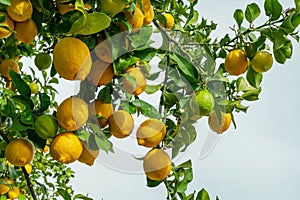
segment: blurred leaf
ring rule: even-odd
[[[22,112],[20,117],[20,121],[24,124],[29,125],[33,125],[34,123],[34,116],[32,112],[33,111],[24,111],[26,112]]]
[[[39,93],[40,105],[41,103],[39,111],[40,113],[43,112],[48,109],[49,106],[51,102],[50,101],[50,97],[45,93]]]
[[[80,130],[76,132],[76,134],[78,137],[79,138],[84,141],[88,141],[89,138],[91,134],[87,131],[81,130]]]
[[[121,72],[127,68],[135,64],[136,64],[137,61],[139,61],[139,58],[135,57],[131,57],[126,59],[121,58],[120,57],[119,62],[117,66],[117,71],[120,72]]]
[[[234,11],[234,15],[233,15],[235,20],[237,23],[239,27],[240,27],[244,19],[244,14],[242,10],[241,9],[237,9]]]
[[[16,102],[23,104],[27,109],[32,110],[34,107],[34,105],[31,99],[25,96],[20,95],[17,95],[13,96],[10,98]]]
[[[247,71],[246,78],[250,85],[256,88],[259,88],[260,84],[262,81],[263,75],[260,73],[258,73],[250,66]]]
[[[250,3],[252,4],[248,4],[246,8],[245,15],[246,20],[250,23],[252,23],[260,14],[260,10],[259,6],[255,3]]]
[[[294,0],[295,5],[297,10],[300,11],[300,0]]]
[[[9,70],[9,74],[12,79],[13,84],[15,85],[18,90],[20,94],[26,97],[30,97],[31,95],[31,91],[29,85],[23,80],[19,74],[12,70]]]
[[[76,194],[73,199],[74,200],[78,199],[87,200],[93,200],[93,199],[88,197],[81,194]]]
[[[156,108],[150,104],[144,101],[139,99],[135,99],[135,100],[131,102],[132,104],[138,108],[141,112],[141,113],[147,117],[151,118],[155,118],[159,119],[161,118],[161,114],[159,113],[158,112]]]
[[[62,196],[64,200],[71,200],[71,196],[70,195],[66,190],[59,188],[57,189],[59,194],[61,195],[59,196]]]
[[[244,91],[248,88],[248,84],[246,80],[245,81],[244,77],[239,77],[236,82],[237,87],[237,91],[240,92],[240,91]]]
[[[22,171],[19,169],[15,168],[11,165],[9,165],[9,174],[10,178],[15,179],[16,179],[21,176],[22,176]]]
[[[152,34],[153,30],[152,26],[147,26],[142,28],[141,28],[139,32],[135,34],[133,34],[129,36],[128,37],[131,42],[132,49],[136,51],[145,50],[143,49],[148,49],[148,48],[152,42],[152,40],[150,40],[150,38]]]
[[[146,87],[144,91],[146,94],[153,94],[161,89],[162,86],[160,84],[158,85],[146,85]]]
[[[157,50],[153,48],[149,48],[142,50],[138,51],[134,51],[134,56],[138,58],[142,61],[150,62],[148,61],[152,60],[153,57],[156,56]]]
[[[113,150],[113,146],[112,142],[109,141],[103,133],[101,135],[99,134],[95,134],[95,141],[97,145],[99,148],[100,149],[104,150],[106,153],[110,152],[114,152]]]
[[[277,20],[281,16],[282,8],[282,7],[278,0],[265,0],[264,4],[264,8],[267,16],[269,16],[271,21]]]
[[[29,139],[39,148],[44,149],[47,140],[40,138],[37,134],[34,129],[28,129],[27,131],[28,135],[28,139]]]
[[[207,192],[204,188],[202,189],[198,192],[198,193],[196,197],[196,200],[210,200],[209,194]]]
[[[95,13],[90,13],[82,15],[78,20],[74,22],[69,32],[69,33],[85,35],[88,35],[100,32],[101,31],[110,26],[110,21],[111,23],[110,16],[109,18],[106,14],[98,12],[93,12]]]
[[[11,1],[9,0],[0,0],[0,3],[8,6],[11,5]]]
[[[13,119],[12,124],[10,128],[10,131],[13,132],[20,132],[25,131],[31,128],[31,126],[27,125],[22,123],[20,119],[20,115],[18,116],[17,117]]]

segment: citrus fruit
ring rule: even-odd
[[[68,164],[76,161],[80,156],[83,150],[82,142],[80,140],[73,132],[64,132],[59,134],[55,137],[54,138],[50,146],[50,154],[53,158],[53,159],[62,163]]]
[[[121,12],[122,12],[123,8],[124,10],[125,5],[122,1],[114,0],[101,0],[100,2],[99,0],[99,5],[101,9],[102,10],[106,13],[107,13],[112,17],[113,17],[117,14]]]
[[[251,59],[253,58],[257,51],[257,49],[255,45],[251,43],[247,43],[245,46],[245,51],[248,58]]]
[[[113,62],[112,57],[111,46],[108,40],[104,38],[99,37],[97,43],[98,41],[98,45],[94,48],[94,51],[97,57],[102,61],[106,63],[112,64],[111,63]]]
[[[39,70],[43,70],[49,68],[52,62],[51,56],[48,53],[42,52],[38,54],[37,54],[34,60],[35,65],[36,65]]]
[[[144,26],[149,24],[153,21],[154,17],[154,12],[152,4],[151,6],[151,1],[149,0],[143,0],[141,1],[142,5],[142,10],[144,13],[144,17],[145,15],[143,22],[143,24]]]
[[[28,20],[31,16],[33,12],[33,8],[31,3],[30,0],[11,0],[10,3],[12,4],[7,7],[7,12],[11,19],[17,22],[22,22]]]
[[[41,115],[35,120],[34,127],[36,132],[39,137],[43,139],[51,139],[57,134],[58,128],[58,124],[55,118],[51,115],[43,114],[45,115]]]
[[[71,11],[75,10],[75,5],[71,3],[64,4],[63,2],[66,0],[55,0],[56,4],[56,6],[60,14],[63,15],[68,12]]]
[[[273,61],[272,54],[266,51],[258,51],[255,55],[250,61],[251,66],[256,72],[261,73],[267,72],[272,66],[273,65]]]
[[[34,154],[34,147],[31,141],[28,140],[23,138],[19,138],[10,142],[7,146],[5,150],[5,156],[6,158],[12,165],[17,166],[24,166],[28,164],[32,161]]]
[[[110,133],[117,138],[124,138],[130,135],[134,127],[134,122],[132,117],[131,114],[126,111],[122,110],[118,110],[113,113],[109,119],[109,125]]]
[[[31,164],[27,164],[26,166],[25,164],[25,169],[28,174],[31,174],[32,170],[32,165]]]
[[[35,23],[32,19],[28,19],[28,20],[21,22],[17,22],[15,25],[15,32],[17,33],[14,33],[15,38],[22,42],[26,43],[27,44],[31,44],[33,41],[38,32],[37,27]]]
[[[9,69],[10,69],[18,73],[19,71],[19,66],[17,62],[15,60],[11,59],[6,59],[2,61],[1,60],[0,69],[0,73],[1,75],[9,80],[11,80],[11,77],[9,75]]]
[[[13,30],[14,30],[14,22],[6,13],[2,12],[0,12],[0,15],[4,15],[5,17],[5,21],[0,23],[0,24],[2,27],[0,27],[0,39],[6,38],[11,35]],[[11,30],[8,30],[4,28],[3,27],[4,26],[10,29]]]
[[[141,124],[138,129],[136,134],[137,140],[139,145],[147,147],[154,147],[156,146],[162,141],[166,134],[166,127],[164,123],[157,119],[148,119],[141,123]]]
[[[110,64],[103,62],[101,60],[97,60],[93,62],[90,73],[88,74],[87,78],[91,84],[99,86],[108,84],[112,79],[114,75],[114,72],[112,64]]]
[[[163,14],[163,15],[165,19],[165,24],[161,23],[160,24],[161,26],[167,29],[172,29],[172,28],[174,25],[174,18],[171,14],[167,13]]]
[[[108,125],[108,121],[113,112],[113,107],[111,103],[107,103],[105,102],[101,99],[96,99],[96,100],[92,102],[89,106],[89,115],[91,119],[97,119],[98,122],[101,127],[105,127]]]
[[[78,159],[79,162],[84,163],[90,166],[92,166],[93,165],[96,158],[98,157],[99,153],[99,149],[96,150],[90,149],[84,144],[83,145],[83,150],[79,158]]]
[[[11,199],[15,199],[19,197],[20,191],[17,187],[14,186],[13,188],[9,190],[8,195],[9,198]]]
[[[29,86],[32,94],[37,94],[39,92],[39,88],[38,84],[33,82],[34,83],[29,83]]]
[[[149,179],[159,181],[163,180],[168,176],[170,172],[172,167],[171,162],[171,160],[169,156],[164,150],[155,148],[155,149],[150,150],[146,155],[143,162],[143,168],[146,175]]]
[[[87,120],[89,115],[88,112],[88,108],[86,102],[80,98],[76,97],[70,97],[66,99],[58,106],[56,116],[59,125],[63,128],[70,131],[74,131],[76,130],[85,124]]]
[[[14,180],[12,179],[5,178],[1,178],[0,180],[1,180],[6,184],[0,184],[0,195],[6,194],[10,189],[8,185],[10,185],[14,184]]]
[[[230,113],[226,113],[222,112],[220,114],[220,120],[218,117],[216,113],[216,111],[212,111],[214,112],[211,112],[208,119],[208,123],[211,130],[219,134],[223,133],[224,132],[230,127],[231,121],[231,115]]]
[[[142,27],[144,22],[144,17],[145,17],[142,11],[138,5],[137,3],[134,11],[135,12],[124,11],[126,20],[131,24],[133,29],[138,29]]]
[[[244,73],[246,71],[248,64],[247,56],[244,50],[238,49],[234,49],[228,53],[225,59],[225,68],[228,73],[232,75],[236,75],[237,76]]]
[[[133,95],[138,95],[142,93],[145,90],[146,86],[146,78],[143,72],[137,68],[133,67],[127,68],[125,76],[123,76],[123,85],[126,92]]]
[[[213,109],[214,107],[214,98],[211,93],[207,90],[202,90],[196,93],[196,97],[195,99],[199,107],[199,114],[202,116],[208,115]]]
[[[78,39],[73,37],[66,37],[62,39],[55,45],[53,53],[53,63],[56,70],[59,75],[63,78],[70,80],[84,80],[90,71],[92,63],[90,52],[88,48],[85,43]]]

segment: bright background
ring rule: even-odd
[[[298,43],[294,43],[294,50],[293,59],[288,61],[285,65],[274,64],[273,68],[264,76],[262,84],[263,91],[260,95],[260,100],[251,104],[247,114],[234,114],[238,127],[235,131],[232,126],[221,138],[219,142],[209,156],[203,159],[199,159],[200,150],[206,135],[209,131],[206,120],[201,120],[198,127],[199,133],[197,140],[183,156],[182,160],[192,158],[194,173],[194,180],[189,186],[189,191],[199,190],[204,187],[209,192],[212,200],[218,195],[221,200],[267,200],[300,199],[299,188],[300,182],[300,164],[299,159],[300,145],[299,119],[300,107],[299,94],[298,90],[300,69],[298,65],[300,61],[300,49]],[[156,188],[147,188],[144,174],[135,174],[117,171],[100,163],[102,153],[92,167],[77,163],[71,165],[76,172],[76,176],[72,184],[77,192],[89,195],[96,200],[138,199],[149,200],[163,200],[167,196],[163,184]],[[245,9],[248,3],[255,2],[262,5],[264,1],[242,1],[200,0],[198,9],[200,16],[216,22],[219,26],[214,36],[221,37],[226,33],[232,31],[228,28],[234,24],[232,13],[237,8]],[[281,0],[285,8],[293,5],[293,0]],[[119,163],[127,167],[126,159],[122,159]]]

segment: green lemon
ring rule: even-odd
[[[202,90],[196,93],[196,102],[198,103],[199,109],[199,113],[201,116],[205,116],[209,114],[213,110],[214,106],[214,98],[211,93],[207,90]]]
[[[37,83],[29,83],[29,86],[32,94],[37,94],[39,91],[39,87]]]
[[[43,139],[48,139],[52,138],[57,134],[58,128],[58,124],[56,120],[53,116],[49,115],[42,115],[38,117],[35,122],[35,130],[38,136]]]
[[[273,59],[272,54],[266,51],[258,51],[255,55],[250,61],[252,67],[255,71],[259,73],[263,73],[267,71],[272,67],[273,63]]]
[[[38,69],[41,70],[49,68],[52,62],[51,56],[48,54],[43,52],[38,54],[37,54],[34,60],[34,62]]]

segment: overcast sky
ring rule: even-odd
[[[182,160],[193,158],[194,180],[189,186],[189,191],[198,190],[204,187],[214,199],[217,194],[221,200],[267,200],[300,199],[299,189],[300,181],[300,165],[299,158],[300,146],[299,115],[300,109],[299,92],[300,56],[300,46],[295,42],[293,59],[288,61],[285,65],[274,64],[272,69],[264,76],[262,84],[263,91],[260,95],[260,100],[251,104],[247,114],[234,114],[238,127],[235,131],[232,127],[222,136],[214,149],[208,157],[200,160],[200,150],[207,133],[209,132],[206,120],[202,120],[198,125],[199,134],[197,140],[183,156]],[[100,199],[109,200],[125,199],[162,200],[167,196],[164,187],[152,188],[147,188],[144,175],[140,173],[128,173],[116,170],[102,163],[99,158],[93,167],[77,163],[70,165],[77,171],[73,184],[77,192],[88,193],[96,200]],[[229,27],[234,24],[232,13],[237,8],[245,8],[247,3],[254,2],[262,4],[263,0],[259,1],[239,0],[224,1],[220,0],[200,0],[198,9],[200,16],[217,22],[219,28],[216,32],[216,36],[221,36],[226,32],[230,31]],[[286,7],[293,4],[293,0],[282,0]],[[127,148],[122,144],[117,142],[116,147],[120,149]],[[120,163],[127,167],[125,156]]]

